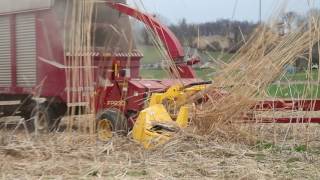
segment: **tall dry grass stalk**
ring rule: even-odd
[[[243,122],[243,117],[248,113],[255,104],[258,98],[266,98],[266,90],[284,71],[287,65],[294,63],[297,59],[302,57],[311,61],[311,50],[313,45],[319,41],[319,19],[312,18],[300,27],[292,31],[285,34],[279,34],[276,27],[272,26],[259,26],[245,45],[232,57],[231,62],[222,69],[218,71],[213,79],[213,83],[205,90],[193,98],[206,95],[210,98],[206,103],[198,106],[196,112],[196,118],[192,121],[197,130],[202,133],[215,133],[225,131],[228,135],[232,130],[238,136],[241,130],[239,122]],[[250,132],[241,132],[244,133],[250,136]],[[225,94],[220,95],[221,91]]]
[[[69,114],[68,127],[70,132],[74,124],[74,115],[81,114],[90,114],[84,118],[80,118],[82,130],[93,134],[95,131],[95,117],[92,115],[95,113],[94,90],[94,69],[93,58],[91,54],[93,50],[92,45],[92,39],[93,39],[91,31],[94,1],[88,0],[71,0],[67,2],[67,9],[72,11],[66,13],[66,22],[68,29],[65,29],[66,39],[66,49],[68,49],[70,56],[65,60],[68,67],[70,67],[66,70],[67,86],[67,95],[69,104],[77,104],[81,103],[85,108],[73,108],[69,109]]]

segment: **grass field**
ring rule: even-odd
[[[284,76],[280,79],[281,84],[273,84],[268,87],[267,92],[268,96],[274,97],[291,98],[320,98],[320,85],[316,85],[314,81],[317,81],[318,72],[314,71],[312,73],[312,78],[309,80],[314,82],[312,84],[308,84],[308,77],[305,72],[301,72],[293,74],[288,74]],[[161,69],[142,69],[141,74],[143,78],[154,79],[162,79],[168,77],[165,71]],[[215,70],[209,69],[194,69],[200,79],[207,80],[212,80],[214,71]]]
[[[274,85],[269,86],[268,90],[268,94],[273,97],[295,98],[320,98],[320,87],[319,85],[311,84],[313,85],[301,84],[292,84],[278,85],[272,84]]]
[[[267,91],[270,96],[278,97],[291,98],[291,97],[296,98],[320,98],[320,86],[317,84],[318,80],[318,70],[314,70],[310,72],[307,72],[288,73],[283,76],[279,78],[280,82],[279,84],[276,83],[272,85],[270,85]]]
[[[210,60],[215,59],[221,60],[225,62],[229,62],[229,61],[233,55],[234,54],[219,52],[206,51],[208,52],[204,52],[200,53],[201,58],[205,60],[206,61]]]
[[[155,47],[151,46],[139,46],[138,50],[139,49],[142,52],[144,56],[142,60],[142,64],[149,64],[160,63],[162,58],[161,57],[160,53],[159,52]]]
[[[151,79],[161,79],[168,78],[168,76],[166,72],[164,70],[160,69],[142,69],[140,72],[142,77],[144,78]],[[198,77],[204,80],[208,80],[212,79],[212,75],[213,71],[212,69],[197,69],[195,70]]]
[[[290,97],[297,98],[303,97],[306,98],[320,98],[320,92],[319,85],[308,85],[308,81],[312,81],[314,82],[318,80],[318,70],[314,70],[309,73],[305,72],[287,73],[278,79],[281,83],[280,85],[276,84],[270,85],[267,90],[267,94],[270,96],[275,97],[292,98]],[[151,46],[142,46],[139,47],[144,54],[144,58],[142,60],[142,64],[150,64],[157,63],[161,62],[161,57],[157,49]],[[226,62],[232,57],[232,54],[216,52],[198,52],[203,62],[209,61],[213,59],[218,59],[222,60]],[[141,77],[149,79],[161,79],[168,78],[167,74],[164,70],[160,69],[141,69]],[[214,69],[195,69],[196,74],[200,79],[207,80],[211,80],[214,76]]]
[[[159,50],[152,46],[139,46],[138,48],[144,55],[142,62],[144,64],[149,64],[160,63],[163,58],[161,56]],[[217,52],[209,52],[211,51],[205,52],[198,52],[200,51],[196,52],[200,55],[202,61],[205,62],[206,62],[213,59],[218,59],[226,62],[231,58],[232,54]],[[185,50],[185,53],[188,54],[192,53],[187,50]]]
[[[307,80],[313,81],[317,81],[318,79],[318,70],[312,70],[310,73],[306,72],[300,72],[292,73],[288,73],[281,77],[280,78],[281,81],[309,81]]]

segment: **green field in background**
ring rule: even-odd
[[[143,57],[141,62],[143,63],[141,64],[149,64],[160,63],[162,58],[161,59],[160,53],[155,47],[151,46],[139,46],[139,50],[143,53],[144,57]]]
[[[286,82],[305,81],[307,84],[308,80],[313,81],[317,81],[318,79],[318,72],[319,71],[315,70],[308,74],[311,74],[309,75],[308,76],[306,72],[302,72],[290,74],[286,74],[285,76],[279,77],[279,80],[281,80],[281,82]],[[153,79],[158,78],[156,79],[166,78],[167,76],[164,70],[160,69],[142,69],[141,72],[142,77],[145,78],[149,78]],[[214,70],[209,68],[204,68],[206,69],[195,69],[196,72],[199,77],[200,78],[206,80],[212,79],[214,76]]]
[[[293,84],[291,85],[270,85],[267,90],[269,96],[273,97],[292,98],[311,98],[309,99],[316,98],[320,98],[320,86],[318,85],[298,84]]]
[[[282,76],[277,79],[281,81],[280,85],[276,83],[269,86],[266,91],[268,95],[272,97],[291,98],[320,98],[320,90],[319,85],[315,84],[311,85],[308,85],[309,80],[314,83],[318,80],[318,70],[314,70],[309,73],[305,72],[287,73],[283,76]],[[158,51],[155,47],[151,46],[141,46],[140,49],[144,54],[144,58],[142,60],[142,64],[149,64],[160,63],[162,59]],[[164,70],[160,69],[141,69],[140,73],[143,78],[150,79],[161,79],[168,78],[167,74]],[[202,59],[202,62],[210,61],[213,59],[218,59],[227,62],[232,56],[232,54],[223,54],[219,52],[198,52]],[[214,70],[209,68],[203,69],[195,69],[198,78],[205,80],[212,80],[214,76]]]
[[[317,81],[318,79],[318,70],[312,70],[312,71],[308,73],[309,72],[300,72],[292,73],[288,73],[283,76],[279,78],[282,81],[309,81],[307,80],[313,81]]]
[[[205,61],[215,59],[221,60],[225,62],[229,62],[229,61],[233,55],[234,54],[219,52],[205,51],[207,52],[201,52],[199,53],[203,60],[204,59]]]
[[[140,72],[142,77],[148,79],[161,79],[168,78],[168,76],[167,74],[164,70],[160,69],[141,69]],[[211,80],[213,76],[213,70],[211,69],[196,69],[195,71],[198,77],[199,78],[205,80]]]
[[[138,48],[144,55],[143,59],[142,60],[142,64],[149,64],[160,63],[163,58],[162,59],[161,54],[158,49],[153,46],[139,46]],[[200,55],[202,61],[205,62],[209,61],[213,59],[218,59],[226,62],[230,59],[233,54],[224,53],[218,52],[213,52],[209,51],[203,52],[197,51],[198,55]],[[194,52],[188,52],[188,50],[185,50],[185,54],[189,54]]]
[[[141,62],[143,64],[150,64],[161,63],[162,58],[160,54],[159,50],[152,46],[139,46],[140,51],[144,54],[144,56]],[[226,62],[230,59],[233,54],[224,53],[218,52],[209,52],[211,51],[206,52],[202,52],[198,51],[197,53],[200,55],[202,62],[212,61],[212,59],[218,59]],[[166,72],[164,70],[160,69],[141,69],[140,73],[143,78],[152,79],[160,79],[167,78],[168,76]],[[211,80],[213,76],[214,70],[212,69],[206,68],[208,69],[195,69],[196,73],[198,77],[204,80]],[[185,54],[189,54],[188,50],[186,50]]]
[[[308,81],[306,81],[307,77],[306,79],[305,73],[298,73],[296,74],[291,74],[290,77],[285,78],[287,79],[291,78],[290,79],[290,83],[286,84],[273,84],[268,87],[266,91],[270,97],[289,98],[320,98],[320,85],[313,84],[309,84],[308,86]],[[152,79],[161,79],[166,78],[168,77],[165,71],[161,69],[142,69],[141,74],[143,78]],[[196,69],[195,72],[196,72],[198,77],[204,80],[212,80],[214,71],[211,69]],[[295,81],[299,81],[299,84],[294,84],[294,80]],[[313,73],[316,78],[317,74],[315,71],[314,73]],[[303,84],[304,80],[306,82]]]

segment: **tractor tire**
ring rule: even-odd
[[[97,123],[97,128],[98,138],[103,141],[107,141],[111,138],[113,133],[115,133],[121,135],[127,135],[128,131],[128,123],[127,119],[122,112],[117,109],[107,109],[97,114],[97,119],[96,117]]]
[[[34,131],[37,133],[47,133],[52,132],[57,129],[61,120],[61,117],[60,117],[56,114],[52,106],[45,104],[47,103],[41,103],[43,104],[36,105],[33,109],[31,113],[31,118],[30,116],[29,122],[27,122],[28,129],[33,132]]]

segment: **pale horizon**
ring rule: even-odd
[[[227,19],[244,21],[255,22],[259,22],[259,0],[201,0],[197,1],[185,0],[128,0],[128,3],[132,5],[137,6],[142,9],[144,9],[150,13],[154,13],[159,14],[166,18],[171,23],[176,23],[184,18],[190,23],[201,23],[215,21],[219,19]],[[320,0],[261,0],[262,4],[262,20],[267,20],[271,15],[275,13],[277,8],[281,7],[287,2],[287,7],[285,11],[294,11],[300,14],[302,14],[312,7],[320,8]]]

